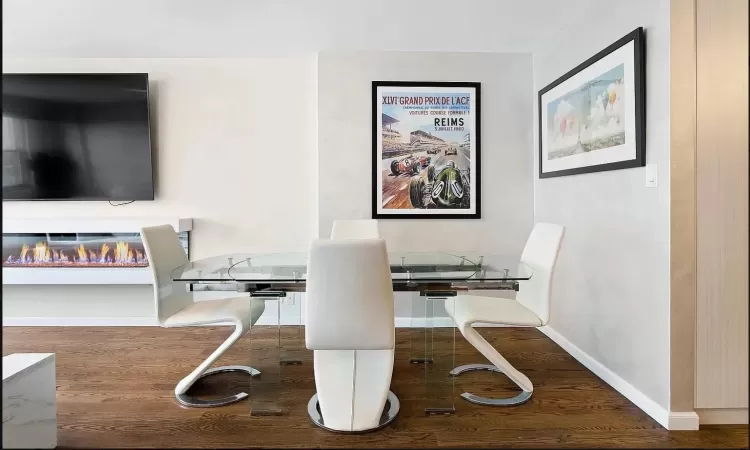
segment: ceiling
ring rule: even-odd
[[[3,58],[164,57],[233,57],[290,54],[328,50],[385,50],[534,52],[551,42],[558,30],[595,6],[614,0],[267,0],[3,0]]]

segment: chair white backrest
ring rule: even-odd
[[[151,227],[145,227],[141,229],[141,236],[146,254],[154,279],[154,293],[156,313],[160,326],[167,319],[179,311],[193,303],[192,295],[187,292],[185,284],[172,281],[171,274],[174,269],[189,262],[188,258],[172,225],[160,225]]]
[[[371,239],[380,238],[379,229],[377,220],[371,219],[363,219],[359,220],[335,220],[333,224],[331,236],[332,239]]]
[[[395,340],[394,297],[385,240],[376,239],[345,239],[317,240],[312,243],[308,260],[307,291],[305,305],[306,347],[314,351],[314,370],[318,404],[325,425],[328,429],[340,431],[363,431],[373,429],[378,426],[388,396],[393,368]]]
[[[542,326],[549,322],[550,310],[552,277],[564,232],[564,227],[560,225],[547,223],[536,223],[528,239],[520,260],[534,270],[530,280],[519,282],[519,291],[516,297],[517,301],[537,315],[542,320]]]
[[[309,255],[305,306],[306,328],[305,332],[307,348],[314,350],[361,350],[394,349],[395,338],[394,300],[392,282],[385,241],[381,239],[319,239],[312,242]]]

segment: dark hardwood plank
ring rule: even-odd
[[[401,401],[402,409],[396,421],[386,429],[362,435],[343,435],[326,432],[312,425],[306,414],[306,405],[315,390],[312,368],[312,352],[302,350],[303,365],[284,367],[284,415],[276,417],[251,417],[247,401],[211,410],[182,408],[173,398],[173,387],[232,332],[229,327],[199,327],[167,330],[155,327],[3,327],[3,355],[20,352],[56,352],[57,362],[59,448],[228,447],[271,447],[280,448],[341,447],[583,447],[748,447],[747,426],[707,427],[695,432],[668,432],[535,329],[507,328],[482,328],[482,334],[535,383],[535,394],[529,402],[516,408],[491,408],[470,404],[457,397],[464,391],[490,396],[510,395],[517,390],[504,375],[486,372],[467,373],[457,378],[455,391],[456,415],[425,417],[421,406],[424,398],[423,366],[409,364],[410,338],[406,329],[397,329],[396,360],[391,388]],[[221,392],[248,391],[250,381],[240,374],[224,374],[197,382],[190,394],[209,396]],[[218,365],[253,364],[248,336],[224,354]],[[455,365],[486,361],[457,332]],[[261,327],[253,331],[254,349],[272,346],[273,330]],[[436,333],[439,345],[448,348],[452,333],[446,329]],[[295,346],[305,345],[292,328],[281,331]]]

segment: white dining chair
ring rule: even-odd
[[[314,368],[316,392],[308,404],[308,414],[315,424],[330,431],[345,432],[363,432],[381,428],[395,419],[400,406],[398,399],[389,389],[393,370],[395,341],[394,295],[385,241],[381,239],[336,239],[314,241],[311,245],[308,262],[305,323],[306,347],[314,351]]]
[[[332,239],[338,239],[357,238],[361,239],[370,238],[380,238],[378,222],[377,220],[371,219],[358,219],[356,220],[335,220],[333,224],[331,236]]]
[[[453,377],[472,370],[485,370],[503,373],[522,389],[521,393],[511,398],[485,398],[466,392],[460,396],[470,402],[484,405],[499,406],[511,406],[524,403],[532,397],[533,385],[529,379],[515,368],[471,326],[476,323],[501,324],[522,327],[539,327],[548,324],[550,312],[551,286],[554,270],[565,228],[557,224],[537,223],[534,227],[522,253],[521,262],[532,269],[531,279],[519,281],[519,290],[515,299],[498,298],[468,295],[460,295],[446,301],[446,309],[467,341],[493,364],[470,364],[457,367],[450,372]]]
[[[225,366],[209,369],[218,358],[244,335],[263,313],[265,306],[264,300],[239,297],[195,302],[185,283],[173,281],[171,275],[173,270],[190,262],[171,224],[141,228],[141,236],[154,280],[154,295],[157,318],[162,327],[181,327],[214,324],[232,324],[235,328],[234,332],[205,360],[192,372],[178,383],[175,389],[176,399],[183,405],[193,407],[217,407],[240,401],[249,395],[244,392],[226,397],[209,400],[197,399],[186,394],[189,388],[200,378],[223,372],[243,372],[255,377],[261,373],[252,367],[239,365]]]

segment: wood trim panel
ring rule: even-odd
[[[696,410],[699,417],[700,425],[721,425],[748,424],[748,408],[738,408],[734,409],[700,409]]]
[[[696,95],[696,57],[695,22],[696,0],[680,0],[672,2],[670,13],[670,46],[669,50],[670,84],[670,265],[670,411],[692,411],[694,403],[695,379],[695,318],[696,284],[696,169],[695,165]]]
[[[695,341],[696,325],[695,309],[696,305],[696,26],[696,0],[672,0],[670,16],[670,234],[670,411],[693,411],[694,402]]]
[[[697,133],[697,285],[696,408],[748,408],[748,85],[748,0],[697,0],[696,20],[697,40]]]

